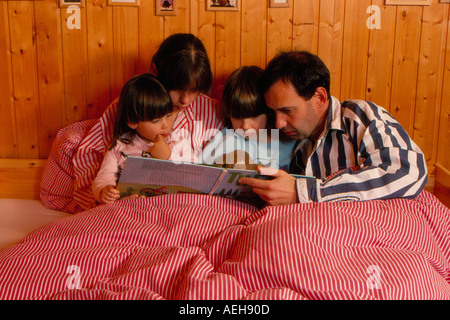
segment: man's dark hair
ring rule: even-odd
[[[260,88],[264,94],[268,89],[279,80],[292,84],[295,88],[298,94],[306,100],[309,100],[314,94],[318,87],[322,87],[326,89],[329,99],[330,97],[330,74],[328,69],[322,60],[318,56],[306,51],[292,51],[288,52],[282,52],[272,59],[267,66],[261,78]]]

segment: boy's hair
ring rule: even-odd
[[[141,74],[133,77],[126,82],[122,89],[119,97],[118,106],[112,142],[110,149],[114,147],[118,139],[125,133],[132,130],[127,124],[135,124],[142,121],[150,121],[154,119],[159,118],[173,111],[173,105],[169,95],[162,84],[158,81],[156,77],[150,74]]]
[[[259,80],[263,72],[262,68],[255,66],[243,66],[232,72],[225,82],[222,96],[222,100],[227,118],[252,118],[264,114],[272,115],[274,111],[267,107],[264,97],[258,87]]]
[[[298,94],[306,100],[309,100],[314,94],[318,87],[322,87],[326,89],[329,99],[330,97],[330,72],[322,60],[318,56],[306,51],[292,51],[288,52],[283,52],[279,54],[269,62],[261,78],[261,90],[264,94],[273,84],[279,80],[292,84],[295,88]]]
[[[208,56],[202,41],[192,34],[184,33],[178,33],[170,36],[163,41],[152,59],[152,64],[156,70],[157,76],[167,91],[176,90],[191,90],[203,93],[208,93],[211,86],[213,77]]]

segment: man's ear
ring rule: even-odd
[[[127,124],[130,128],[134,130],[135,129],[137,129],[138,125],[137,123],[127,123]]]
[[[316,104],[320,107],[327,106],[328,98],[328,94],[325,88],[323,87],[318,87],[315,92],[313,97],[315,98],[318,104]]]

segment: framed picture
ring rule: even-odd
[[[139,1],[141,0],[108,0],[108,5],[111,6],[139,6]]]
[[[272,8],[286,8],[291,6],[291,0],[269,0],[269,7]]]
[[[386,0],[385,4],[388,5],[429,5],[431,4],[431,0]]]
[[[175,16],[176,14],[177,4],[177,0],[155,0],[156,15],[166,15]]]
[[[71,5],[78,5],[80,7],[84,7],[85,5],[85,0],[60,0],[60,7],[67,7]]]
[[[206,3],[207,8],[205,8],[209,11],[239,11],[239,4],[240,0],[207,0]]]

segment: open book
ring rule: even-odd
[[[231,169],[208,165],[162,160],[151,158],[145,158],[129,156],[120,177],[117,188],[120,192],[121,197],[137,194],[147,196],[146,197],[166,194],[185,193],[192,193],[214,195],[229,198],[248,203],[257,207],[261,207],[264,203],[257,194],[252,191],[252,187],[247,185],[239,184],[238,181],[241,177],[252,177],[262,179],[272,179],[272,176],[262,176],[257,171],[249,170]]]

